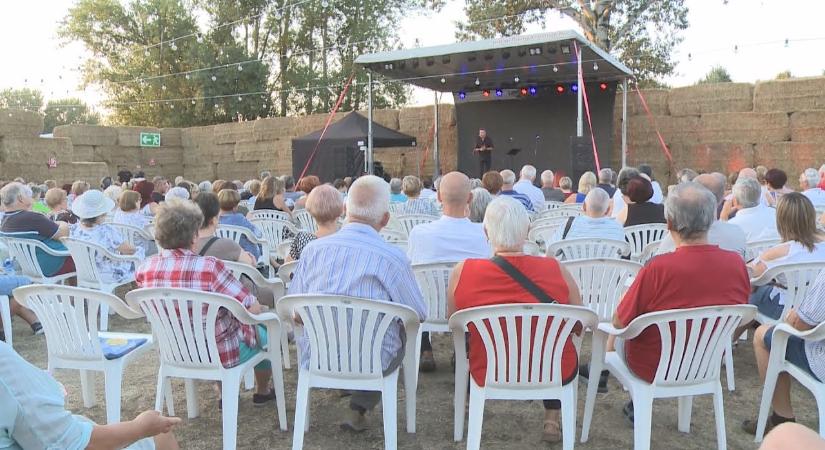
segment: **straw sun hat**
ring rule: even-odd
[[[114,209],[115,205],[114,201],[105,195],[101,191],[95,190],[90,190],[75,199],[72,203],[71,209],[73,213],[81,219],[89,219],[98,217],[106,214],[110,212]]]

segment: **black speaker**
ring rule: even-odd
[[[595,171],[595,161],[593,153],[592,141],[589,136],[578,137],[572,135],[570,139],[571,159],[571,178],[575,186],[577,186],[578,180],[583,173],[587,171]]]

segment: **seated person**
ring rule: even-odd
[[[260,230],[254,225],[242,214],[237,212],[238,206],[240,202],[240,195],[236,190],[230,189],[223,189],[218,192],[217,197],[220,207],[219,224],[228,225],[240,227],[248,229],[257,238],[261,239],[263,236]],[[239,245],[257,261],[261,255],[261,247],[251,242],[245,236],[241,236]]]
[[[238,281],[219,259],[211,256],[200,256],[195,251],[200,226],[205,218],[196,204],[171,198],[158,206],[155,224],[155,235],[161,252],[145,261],[138,269],[135,279],[141,288],[181,288],[223,294],[237,300],[252,314],[259,314],[264,310],[252,294]],[[251,358],[267,345],[267,336],[265,327],[243,324],[225,309],[221,309],[214,324],[220,360],[225,368],[235,367]],[[269,361],[264,361],[255,366],[256,390],[252,400],[255,405],[261,405],[275,399],[275,392],[271,387],[272,371]],[[211,195],[215,204],[212,224],[217,222],[217,201],[211,193],[202,193],[198,196]],[[203,323],[204,327],[214,325]]]
[[[342,197],[336,189],[329,185],[322,185],[313,189],[306,197],[305,205],[306,209],[315,220],[318,228],[315,234],[300,230],[294,237],[288,254],[285,259],[286,262],[300,259],[301,254],[306,245],[315,240],[332,234],[338,231],[338,221],[344,210]]]
[[[30,184],[30,188],[32,191],[33,202],[32,211],[46,215],[48,215],[52,212],[43,199],[43,195],[45,194],[45,190],[42,189],[40,185]]]
[[[270,176],[262,181],[260,190],[254,204],[254,210],[272,210],[285,212],[292,218],[292,213],[286,202],[285,191],[285,182],[279,178]]]
[[[568,196],[563,203],[570,204],[579,204],[583,203],[587,194],[591,189],[595,188],[597,184],[597,180],[596,176],[593,172],[587,171],[582,174],[579,180],[578,191],[575,195]]]
[[[70,232],[71,238],[99,245],[113,254],[134,255],[141,259],[145,256],[143,249],[137,249],[124,241],[122,234],[117,230],[104,222],[108,214],[114,207],[114,202],[98,190],[90,190],[75,199],[72,205],[72,212],[80,219],[79,223],[72,226]],[[106,283],[120,283],[133,279],[135,270],[133,262],[121,261],[115,261],[98,254],[96,258],[97,267],[102,281]]]
[[[415,176],[408,175],[403,178],[402,183],[403,192],[407,199],[398,210],[398,215],[419,214],[431,215],[438,216],[438,211],[434,202],[429,198],[421,198],[422,186],[421,180]]]
[[[407,197],[401,192],[402,188],[402,180],[399,178],[393,178],[390,180],[391,198],[391,203],[402,203],[406,201]]]
[[[483,224],[485,233],[493,249],[494,258],[471,258],[457,264],[450,277],[448,292],[448,316],[457,311],[473,307],[519,303],[544,303],[554,300],[560,304],[582,305],[577,283],[563,266],[553,258],[531,256],[523,254],[523,243],[527,238],[530,220],[522,204],[511,198],[499,197],[488,205]],[[480,335],[471,327],[469,341],[470,370],[473,381],[480,387],[485,383],[487,367],[486,353]],[[557,442],[561,440],[559,420],[561,404],[559,400],[544,400],[545,413],[542,440],[548,442]],[[578,356],[571,340],[564,345],[562,360],[562,368],[565,384],[575,380]],[[498,258],[519,272],[545,293],[547,298],[536,298],[529,290],[510,275],[496,262]]]
[[[5,211],[0,229],[4,233],[14,234],[22,237],[35,239],[42,242],[51,249],[59,251],[67,251],[66,247],[58,240],[69,235],[69,224],[62,222],[55,222],[43,215],[31,211],[32,201],[31,190],[26,186],[17,182],[12,182],[0,189],[0,200]],[[38,262],[45,276],[50,277],[70,273],[75,271],[74,261],[69,256],[53,256],[39,250],[36,254]]]
[[[625,241],[624,230],[620,224],[610,216],[611,199],[605,191],[600,188],[594,188],[589,191],[585,198],[583,205],[583,215],[569,218],[565,224],[557,229],[550,241],[555,242],[565,239],[596,238]]]
[[[776,209],[763,204],[760,200],[762,196],[761,185],[753,178],[740,178],[733,187],[732,195],[732,210],[736,215],[727,221],[743,230],[747,242],[771,239],[778,239],[779,235],[776,226]]]
[[[698,183],[688,182],[677,185],[666,198],[667,227],[677,247],[674,252],[656,257],[640,270],[633,283],[620,303],[613,318],[613,326],[620,329],[625,327],[638,317],[648,313],[666,310],[745,304],[751,288],[744,262],[737,254],[708,244],[707,234],[716,216],[716,199],[710,191]],[[661,346],[658,330],[649,327],[635,338],[625,341],[615,339],[615,351],[624,358],[629,369],[639,378],[648,382],[653,382],[659,363]],[[632,402],[624,407],[624,413],[631,422],[633,418],[633,407]],[[599,388],[606,389],[606,373],[603,373]],[[609,342],[608,350],[613,352],[613,347]]]
[[[113,223],[129,225],[144,230],[149,224],[149,217],[140,212],[141,194],[135,191],[129,190],[124,190],[120,194],[115,212],[113,216]],[[135,246],[143,249],[145,255],[149,255],[155,251],[155,246],[146,239],[138,237],[134,241]]]
[[[28,323],[35,335],[43,334],[42,326],[34,312],[17,302],[13,296],[13,290],[19,287],[31,284],[31,280],[26,277],[7,274],[0,274],[0,295],[4,295],[9,297],[10,313],[12,317],[16,315]],[[5,330],[0,327],[0,340],[5,341],[6,337],[5,333],[12,333],[12,330]]]
[[[154,185],[150,182],[143,180],[144,181],[139,181],[134,184],[132,189],[140,194],[141,197],[140,212],[145,215],[151,217],[155,216],[158,203],[152,199],[152,194],[154,191]]]
[[[544,170],[541,175],[541,179],[542,185],[541,189],[544,195],[546,201],[564,202],[565,197],[561,190],[554,187],[555,174],[550,170]]]
[[[825,272],[821,272],[813,283],[812,287],[796,309],[792,309],[783,321],[799,331],[808,331],[825,321]],[[825,380],[825,361],[822,357],[825,352],[825,340],[815,341],[807,340],[794,336],[789,336],[784,359],[820,381]],[[794,422],[795,418],[790,398],[791,377],[787,372],[780,372],[772,400],[773,413],[768,419],[765,432],[769,431],[774,427],[785,422]],[[761,381],[764,383],[768,366],[772,339],[775,325],[761,325],[754,334],[753,344]],[[741,427],[749,434],[756,434],[756,420],[746,420]]]
[[[515,182],[515,173],[509,169],[505,169],[500,172],[502,183],[501,191],[499,193],[500,196],[510,196],[517,200],[524,206],[527,211],[534,211],[534,207],[529,197],[519,193],[513,189]]]
[[[145,411],[133,420],[115,424],[99,425],[84,417],[71,414],[65,407],[65,395],[63,387],[47,372],[30,364],[4,342],[0,344],[0,412],[0,441],[5,449],[78,449],[176,450],[180,447],[170,431],[182,421],[178,418],[163,417],[156,411]]]
[[[628,179],[623,183],[621,177],[618,184],[618,188],[621,192],[623,201],[627,206],[617,215],[617,221],[627,227],[638,225],[654,223],[665,223],[664,206],[650,201],[654,192],[651,182],[642,176],[635,176]]]
[[[302,192],[304,195],[297,199],[294,203],[294,210],[305,209],[308,194],[316,187],[321,185],[320,179],[314,175],[310,175],[304,177],[300,179],[296,186],[297,191]]]
[[[68,210],[68,197],[65,191],[59,188],[52,188],[47,191],[45,195],[45,201],[51,212],[48,216],[51,220],[58,222],[65,222],[71,224],[76,223],[78,219],[72,212]]]

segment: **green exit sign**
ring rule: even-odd
[[[140,147],[160,147],[161,143],[161,137],[160,133],[148,133],[140,132]]]

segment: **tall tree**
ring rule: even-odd
[[[0,91],[0,108],[22,109],[32,111],[40,111],[43,106],[43,95],[39,90],[27,88],[16,89],[14,88],[8,88]]]
[[[688,9],[684,0],[465,0],[468,22],[458,24],[457,38],[465,40],[480,37],[485,38],[514,35],[524,32],[527,24],[544,22],[548,14],[556,13],[572,18],[582,28],[585,37],[603,49],[611,52],[630,68],[641,82],[659,79],[672,73],[675,67],[671,54],[675,46],[683,40],[679,32],[688,27],[687,13]]]
[[[98,113],[92,110],[81,100],[77,98],[67,98],[63,99],[55,99],[48,102],[45,108],[44,129],[44,133],[51,133],[56,126],[71,124],[96,124],[100,122],[100,117]]]
[[[706,74],[704,78],[700,79],[696,84],[707,84],[718,83],[733,82],[729,72],[722,66],[718,65],[715,66]]]

